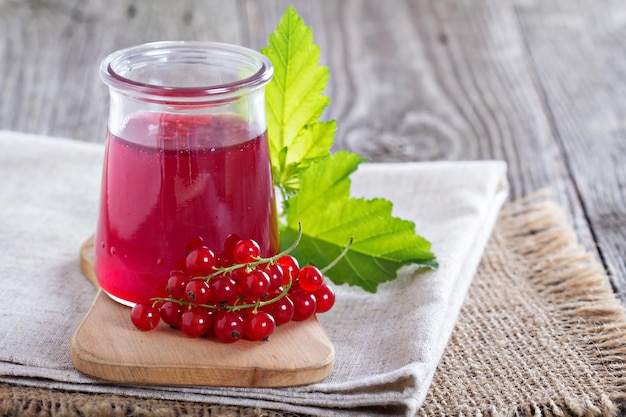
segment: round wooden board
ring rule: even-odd
[[[316,317],[300,322],[292,322],[278,327],[267,342],[256,342],[241,340],[231,345],[205,338],[194,339],[185,337],[180,331],[171,330],[164,322],[150,332],[139,331],[130,323],[129,308],[112,300],[102,291],[98,291],[96,299],[72,338],[71,345],[71,360],[78,370],[88,375],[113,382],[139,384],[213,386],[248,387],[279,387],[303,385],[320,381],[329,376],[333,369],[335,353],[333,345]],[[93,238],[83,244],[80,251],[81,267],[86,277],[97,286],[93,269]]]

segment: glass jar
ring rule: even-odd
[[[95,272],[102,289],[116,301],[129,305],[166,295],[165,287],[171,271],[185,269],[185,254],[195,245],[205,245],[219,255],[227,239],[250,238],[260,243],[262,256],[267,257],[279,252],[279,244],[275,202],[266,130],[264,88],[274,74],[271,62],[259,52],[233,45],[201,42],[158,42],[145,44],[114,52],[103,60],[100,67],[101,78],[109,87],[110,105],[98,222],[95,239]]]

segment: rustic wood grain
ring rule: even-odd
[[[626,4],[622,1],[603,1],[592,6],[588,2],[551,0],[539,2],[519,1],[516,7],[532,60],[531,64],[538,76],[538,87],[544,96],[545,111],[551,122],[555,142],[563,153],[566,170],[575,188],[576,195],[582,205],[584,218],[589,224],[601,258],[621,299],[626,301],[626,36]]]
[[[128,320],[130,309],[113,301],[101,291],[72,338],[70,355],[75,367],[83,373],[113,382],[165,385],[227,386],[248,387],[279,387],[303,385],[318,382],[329,376],[334,366],[335,352],[332,342],[316,318],[294,325],[281,325],[271,334],[271,343],[242,340],[232,345],[205,338],[189,339],[181,343],[181,336],[161,322],[152,332],[140,332]],[[84,275],[95,287],[99,288],[94,269],[94,241],[92,236],[84,242],[80,249],[80,266]]]
[[[150,332],[143,332],[136,329],[128,319],[130,309],[111,300],[106,294],[99,292],[90,310],[72,338],[70,356],[76,368],[85,374],[111,382],[126,384],[258,387],[279,387],[303,385],[318,382],[329,376],[333,369],[335,353],[332,343],[316,318],[297,323],[288,323],[277,328],[267,343],[241,340],[233,344],[226,344],[210,338],[199,338],[189,339],[181,343],[181,335],[162,323]]]

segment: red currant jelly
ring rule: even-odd
[[[163,296],[171,270],[183,268],[187,244],[200,235],[209,248],[220,248],[230,234],[256,240],[261,246],[261,256],[267,257],[277,253],[279,246],[274,197],[266,133],[250,138],[249,124],[233,114],[200,114],[150,113],[145,112],[127,121],[118,137],[108,132],[96,241],[95,271],[100,285],[110,296],[126,304],[138,303],[152,297]]]

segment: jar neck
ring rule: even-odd
[[[181,42],[158,42],[145,44],[121,50],[111,54],[102,61],[100,68],[101,78],[115,93],[133,100],[176,108],[188,108],[192,106],[203,108],[226,105],[232,102],[236,102],[264,87],[273,76],[273,68],[270,61],[260,53],[240,46],[209,42]]]

